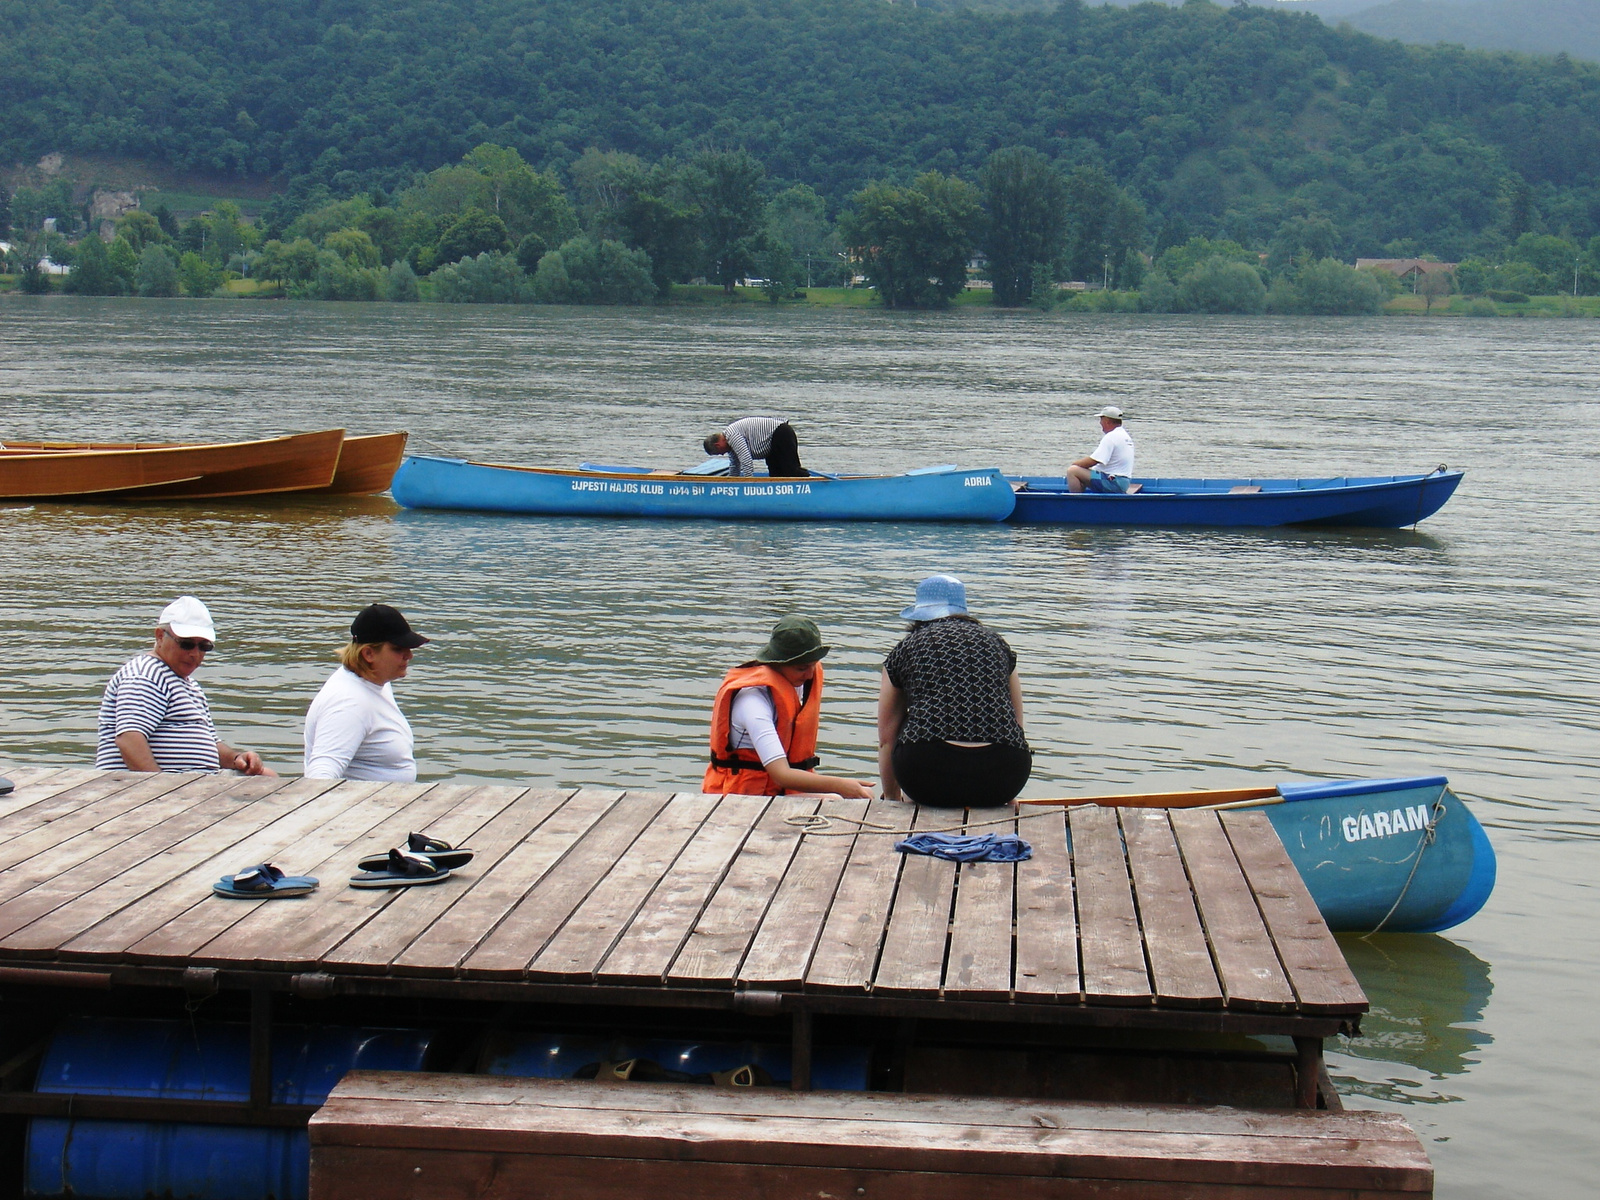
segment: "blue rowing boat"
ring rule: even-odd
[[[1494,889],[1497,858],[1482,826],[1440,776],[1307,783],[1238,789],[1028,801],[1023,804],[1258,810],[1269,819],[1332,932],[1438,932],[1460,924],[1480,910]]]
[[[887,476],[816,476],[794,479],[713,477],[702,472],[583,466],[577,469],[551,469],[475,463],[456,458],[418,455],[408,457],[393,478],[392,497],[404,507],[592,517],[648,517],[756,520],[1002,521],[1011,513],[1014,493],[999,469],[938,466]]]
[[[1455,491],[1464,473],[1442,467],[1426,475],[1320,478],[1138,478],[1129,494],[1071,493],[1061,476],[1010,476],[1017,493],[1012,522],[1118,526],[1242,526],[1323,525],[1392,528],[1414,525],[1441,509]]]

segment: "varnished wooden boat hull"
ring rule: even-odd
[[[86,450],[44,446],[30,453],[27,447],[8,443],[8,453],[0,456],[0,498],[41,500],[91,497],[113,500],[206,498],[327,488],[333,481],[344,437],[341,428],[248,442],[165,446],[128,445]]]
[[[326,489],[318,489],[329,494],[366,495],[379,493],[388,489],[404,455],[408,434],[402,431],[393,433],[344,438],[334,479]]]

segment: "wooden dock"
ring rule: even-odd
[[[303,1126],[313,1110],[269,1104],[272,997],[520,1005],[580,1013],[598,1008],[767,1019],[789,1033],[794,1090],[809,1089],[814,1021],[886,1020],[917,1028],[987,1029],[1008,1045],[1043,1043],[1067,1031],[1107,1030],[1106,1036],[1275,1035],[1293,1039],[1291,1096],[1301,1107],[1338,1106],[1321,1067],[1322,1038],[1357,1031],[1367,1002],[1266,818],[1258,812],[1085,808],[1040,811],[989,829],[1015,829],[1034,847],[1023,864],[959,864],[895,852],[896,837],[855,829],[864,821],[902,832],[949,827],[952,813],[883,802],[419,783],[406,785],[56,769],[7,769],[17,788],[0,799],[0,989],[171,989],[192,999],[230,992],[249,996],[256,1075],[250,1105],[61,1096],[0,1089],[0,1115],[78,1114]],[[360,856],[400,844],[415,829],[476,850],[477,858],[442,884],[391,890],[356,890],[345,885]],[[212,897],[216,878],[265,860],[322,882],[305,898],[249,902]],[[804,833],[797,820],[830,817],[829,834]]]

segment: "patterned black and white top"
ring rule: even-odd
[[[1005,744],[1027,749],[1027,743],[1012,706],[1008,682],[1016,666],[1016,655],[1004,640],[975,621],[947,617],[915,628],[887,655],[884,666],[891,683],[905,694],[906,712],[897,739],[899,743],[943,741]]]
[[[103,770],[127,769],[115,740],[120,733],[135,730],[145,735],[157,764],[164,771],[216,772],[220,770],[216,731],[203,690],[193,679],[180,677],[157,656],[146,652],[123,665],[107,683],[99,713],[96,768]]]

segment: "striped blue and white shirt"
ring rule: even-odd
[[[196,681],[179,676],[156,655],[147,652],[127,662],[116,672],[106,686],[99,713],[95,768],[105,770],[127,769],[115,740],[122,732],[137,731],[145,735],[157,764],[164,771],[216,772],[220,770],[216,731],[204,692]]]

